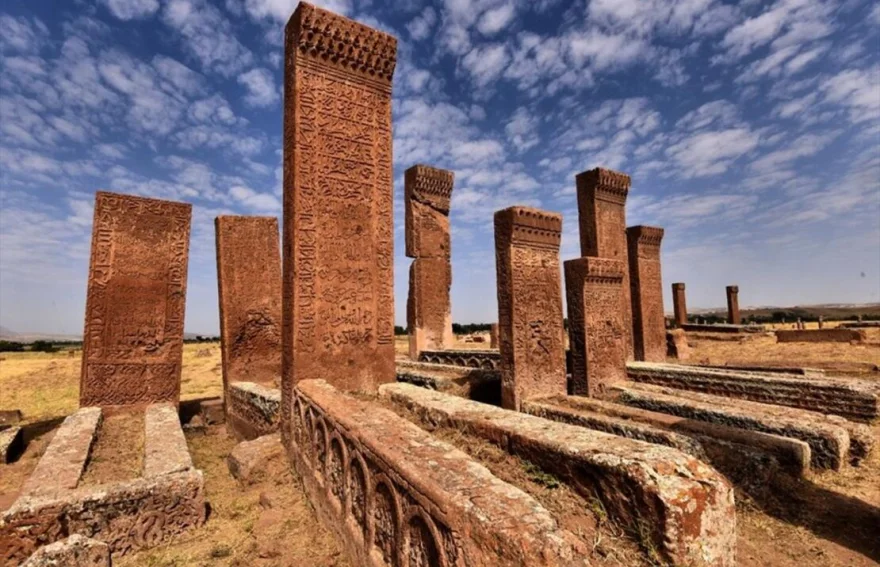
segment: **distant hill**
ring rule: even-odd
[[[771,319],[776,314],[784,313],[787,320],[794,320],[798,318],[805,320],[817,320],[820,315],[828,321],[854,319],[861,315],[866,319],[876,320],[880,318],[880,303],[871,303],[867,304],[824,304],[787,307],[765,306],[745,308],[740,309],[742,318]],[[689,313],[706,317],[726,317],[727,312],[726,308],[700,309],[689,309]]]
[[[0,326],[0,340],[28,343],[40,340],[46,341],[65,342],[78,342],[82,340],[82,335],[53,334],[49,333],[20,333],[13,331],[9,328]],[[199,337],[214,337],[214,334],[184,333],[184,341],[195,340]]]
[[[5,327],[0,326],[0,339],[6,340],[10,340],[17,337],[17,333],[16,333]]]

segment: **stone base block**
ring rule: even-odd
[[[279,428],[281,395],[280,390],[249,382],[237,382],[229,385],[227,392],[228,397],[226,401],[226,418],[227,428],[239,439],[250,440],[277,432]]]
[[[413,424],[381,406],[345,395],[322,381],[300,381],[294,391],[287,451],[321,520],[338,534],[355,565],[376,566],[408,565],[414,567],[445,566],[586,566],[587,544],[569,532],[561,529],[548,511],[527,494],[492,475],[490,471],[447,443],[441,442]],[[422,392],[432,392],[409,385]]]
[[[256,439],[239,443],[233,450],[227,458],[228,468],[233,477],[245,485],[255,484],[266,478],[269,462],[283,458],[284,453],[279,433],[260,437]]]
[[[65,539],[46,546],[36,551],[21,567],[111,567],[109,547],[105,543],[76,534]]]
[[[499,406],[501,402],[501,377],[499,371],[426,363],[403,361],[397,361],[397,382],[404,382],[458,396]]]
[[[687,338],[686,332],[680,329],[674,329],[666,331],[667,351],[667,356],[682,361],[690,359],[690,350]]]
[[[880,416],[880,387],[870,381],[838,380],[825,378],[807,379],[762,373],[669,364],[643,363],[628,363],[627,374],[632,381],[706,393],[838,415],[851,419],[870,421]]]
[[[7,426],[15,425],[19,424],[22,418],[21,410],[15,409],[13,410],[0,410],[0,428]]]
[[[462,350],[446,350],[422,351],[419,355],[419,362],[442,364],[484,369],[485,370],[500,370],[500,352],[496,350],[474,350],[464,349]]]
[[[0,430],[0,464],[11,463],[22,451],[24,446],[22,430],[20,427],[10,427]]]
[[[207,400],[200,403],[199,412],[203,423],[208,426],[213,425],[220,424],[225,422],[225,406],[223,400]]]
[[[713,469],[696,459],[675,449],[611,435],[482,404],[405,384],[391,384],[380,387],[380,395],[413,411],[426,423],[440,424],[469,432],[499,445],[511,453],[534,463],[564,480],[585,496],[600,498],[610,515],[629,527],[647,529],[654,544],[665,560],[675,565],[735,565],[735,516],[733,491],[729,483]]]
[[[774,332],[779,343],[798,342],[818,342],[861,343],[866,340],[866,335],[864,331],[852,329],[838,328],[833,329],[788,330],[778,330]]]

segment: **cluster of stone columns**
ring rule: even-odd
[[[672,284],[672,290],[674,309],[674,322],[677,327],[682,327],[688,323],[686,300],[685,295],[685,283],[678,282]],[[739,289],[738,285],[726,286],[727,316],[727,323],[733,325],[738,325],[742,324],[738,298]]]

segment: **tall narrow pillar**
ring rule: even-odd
[[[632,307],[634,349],[635,359],[640,361],[663,362],[666,358],[666,338],[660,255],[660,249],[664,232],[662,228],[646,226],[635,226],[627,228],[629,271]]]
[[[497,349],[499,344],[499,329],[497,323],[490,324],[490,348]]]
[[[622,261],[625,267],[628,265],[625,204],[631,183],[630,177],[623,173],[600,168],[596,168],[576,175],[581,253],[581,257],[597,257]],[[623,331],[628,359],[633,359],[632,314],[628,270],[625,269],[621,305],[626,323]]]
[[[685,288],[685,283],[673,283],[672,287],[674,314],[674,319],[676,326],[680,328],[688,322],[686,301]]]
[[[594,257],[585,257],[564,262],[568,312],[569,344],[572,365],[571,394],[600,398],[609,386],[626,380],[626,344],[624,340],[627,324],[622,310],[617,307],[624,295],[625,263],[621,261]]]
[[[726,286],[728,317],[728,323],[738,325],[741,323],[741,319],[738,301],[738,285]]]
[[[450,348],[454,345],[450,303],[451,271],[449,210],[454,180],[453,172],[417,164],[405,171],[405,217],[406,255],[414,260],[410,268],[409,291],[407,305],[407,317],[410,357],[416,361],[422,350],[440,350]]]
[[[396,60],[396,38],[301,1],[285,28],[283,293],[282,430],[286,444],[293,384],[308,379],[321,379],[344,391],[375,391],[380,384],[395,380],[393,261],[392,84]]]
[[[503,407],[518,410],[525,399],[545,395],[564,395],[566,391],[565,353],[559,253],[562,225],[562,215],[525,207],[512,207],[495,213],[494,221],[496,256],[499,340],[500,344]]]

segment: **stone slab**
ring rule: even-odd
[[[483,369],[488,370],[499,370],[500,366],[501,356],[499,350],[453,349],[448,350],[426,351],[422,351],[419,356],[419,362],[458,366]]]
[[[344,395],[322,380],[298,383],[293,404],[292,440],[290,456],[322,521],[338,534],[356,565],[459,566],[587,566],[585,543],[561,528],[547,510],[525,492],[498,479],[489,470],[458,449],[435,438],[408,421],[374,403]],[[407,387],[423,392],[432,393],[414,386]]]
[[[145,427],[144,466],[143,476],[147,478],[185,471],[191,469],[193,465],[176,407],[170,404],[153,404],[146,409],[144,420]]]
[[[21,567],[107,567],[111,566],[109,547],[104,543],[78,534],[74,534],[65,539],[45,546],[37,550]]]
[[[85,467],[93,443],[96,438],[102,419],[102,410],[96,407],[80,408],[80,409],[66,418],[56,432],[40,460],[21,490],[22,496],[35,496],[55,493],[76,488]]]
[[[802,342],[819,342],[850,343],[852,342],[861,343],[866,340],[866,335],[864,331],[854,329],[830,328],[828,329],[790,330],[779,330],[775,331],[777,342],[781,343]]]
[[[755,362],[751,363],[741,362],[729,362],[723,365],[699,365],[700,367],[747,371],[774,374],[787,374],[806,377],[804,378],[823,378],[827,375],[824,369],[805,367],[784,366],[782,365],[776,366],[771,362]]]
[[[13,410],[0,410],[0,428],[5,426],[16,425],[21,422],[22,418],[22,414],[20,410],[15,409]]]
[[[278,431],[281,418],[281,390],[247,382],[237,382],[230,387],[227,402],[227,413],[226,420],[227,426],[238,439],[253,439]]]
[[[627,365],[627,374],[630,380],[686,390],[690,390],[831,414],[862,421],[872,421],[880,417],[880,385],[867,381],[823,378],[807,379],[776,374],[670,364],[636,363]]]
[[[690,359],[691,353],[686,332],[681,329],[671,329],[666,332],[666,353],[668,357],[683,361]]]
[[[455,339],[452,329],[452,321],[450,299],[450,291],[452,279],[451,263],[448,257],[415,258],[410,266],[407,306],[407,324],[409,340],[409,354],[411,359],[417,359],[420,352],[424,350],[440,350],[454,345]]]
[[[200,402],[199,407],[199,414],[201,417],[204,424],[208,426],[225,423],[225,405],[224,400],[219,399],[217,400],[205,400]]]
[[[12,462],[21,452],[23,448],[23,436],[21,427],[14,426],[0,430],[0,464]]]
[[[501,377],[499,371],[436,364],[398,361],[397,366],[397,382],[404,382],[485,403],[496,405],[501,405]]]
[[[254,484],[267,478],[267,467],[271,461],[283,459],[284,451],[279,434],[267,435],[239,443],[227,457],[227,464],[231,475],[244,485]]]
[[[120,406],[179,401],[190,228],[192,205],[103,192],[96,192],[80,383],[80,406]]]
[[[850,329],[867,328],[875,328],[880,327],[880,321],[860,321],[856,322],[842,322],[838,327]]]
[[[766,330],[764,326],[760,325],[745,325],[723,324],[689,324],[680,325],[682,329],[688,332],[732,333],[760,333]]]
[[[405,406],[429,422],[467,431],[499,445],[511,453],[534,463],[563,479],[585,496],[597,496],[611,515],[626,525],[648,527],[651,538],[664,560],[677,565],[735,565],[735,515],[733,490],[726,480],[709,466],[678,450],[544,419],[454,397],[404,384],[394,384],[380,387],[380,395]]]
[[[631,383],[614,388],[615,401],[632,406],[687,418],[799,439],[809,444],[811,449],[811,466],[815,468],[827,468],[838,470],[847,462],[850,449],[850,436],[846,429],[834,423],[821,414],[797,409],[745,401],[645,384]]]
[[[634,355],[636,360],[662,362],[666,359],[667,349],[660,254],[660,249],[664,232],[662,228],[639,225],[626,228],[627,237],[630,285],[631,289],[633,340]]]
[[[824,373],[868,374],[880,372],[880,365],[868,362],[848,361],[837,361],[829,360],[821,361],[811,360],[808,364],[803,361],[793,360],[776,360],[772,361],[761,361],[760,364],[775,367],[779,366],[786,367],[798,367],[807,366],[826,372]],[[744,366],[755,363],[753,361],[738,359],[733,359],[726,362],[732,366]]]

